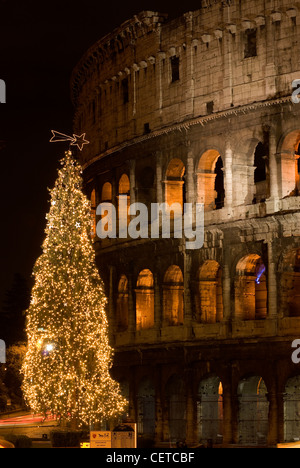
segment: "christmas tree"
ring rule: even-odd
[[[28,346],[22,369],[23,378],[23,391],[26,402],[34,412],[50,412],[68,420],[73,421],[73,425],[91,424],[111,418],[117,417],[124,412],[127,402],[121,395],[119,384],[110,377],[113,351],[109,344],[107,319],[105,311],[106,299],[102,282],[95,264],[95,256],[91,239],[91,226],[90,203],[82,191],[81,168],[68,150],[61,162],[62,166],[54,187],[51,191],[51,206],[47,217],[46,236],[42,246],[43,250],[34,267],[33,274],[35,282],[32,290],[30,306],[27,312],[27,331]]]

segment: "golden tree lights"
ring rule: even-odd
[[[111,378],[110,373],[113,352],[108,339],[108,325],[105,311],[106,299],[95,261],[95,257],[91,239],[91,227],[90,204],[82,191],[81,169],[68,150],[61,162],[62,166],[54,187],[51,191],[51,206],[47,217],[46,236],[42,246],[43,252],[36,262],[33,272],[35,281],[32,291],[31,303],[27,312],[27,330],[28,346],[22,369],[24,398],[34,412],[44,412],[49,411],[77,424],[90,424],[122,414],[128,404],[121,394],[119,384]]]

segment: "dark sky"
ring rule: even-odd
[[[48,210],[49,194],[47,187],[52,188],[56,177],[59,161],[67,148],[64,143],[49,143],[52,129],[72,135],[72,120],[73,110],[70,98],[69,83],[72,70],[85,51],[96,41],[126,20],[143,10],[158,11],[169,14],[170,19],[185,12],[198,9],[201,1],[189,0],[184,2],[147,0],[123,2],[92,0],[79,1],[59,0],[44,1],[28,0],[0,0],[0,79],[5,80],[7,92],[6,104],[0,104],[0,140],[5,142],[4,148],[0,150],[1,166],[0,202],[1,212],[0,259],[0,304],[6,290],[10,287],[14,273],[20,273],[30,279],[34,262],[41,252],[40,247],[44,237],[45,217]]]

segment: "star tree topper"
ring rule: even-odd
[[[81,134],[80,136],[75,134],[73,134],[73,136],[66,135],[57,131],[53,130],[51,130],[53,136],[50,140],[50,142],[70,141],[70,145],[78,147],[81,152],[83,150],[82,149],[85,144],[89,144],[89,142],[85,138],[86,133]]]

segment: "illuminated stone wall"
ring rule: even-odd
[[[114,372],[129,396],[129,413],[139,424],[139,432],[161,444],[184,438],[191,444],[211,439],[215,442],[250,444],[271,444],[300,436],[298,416],[291,411],[300,400],[299,369],[291,361],[291,342],[300,336],[299,262],[300,240],[299,154],[300,134],[300,107],[291,102],[292,80],[300,77],[299,52],[295,46],[299,39],[300,12],[297,5],[281,0],[275,10],[273,2],[205,0],[199,10],[171,21],[159,13],[145,12],[128,21],[91,47],[74,70],[71,82],[72,97],[75,105],[74,131],[86,133],[91,144],[83,148],[82,159],[86,192],[91,199],[93,226],[99,221],[94,208],[102,201],[110,201],[118,209],[121,195],[128,194],[128,204],[137,201],[146,204],[168,202],[204,203],[205,210],[205,231],[203,248],[187,251],[185,239],[99,239],[94,235],[97,262],[109,298],[108,311],[112,344],[115,349]]]

